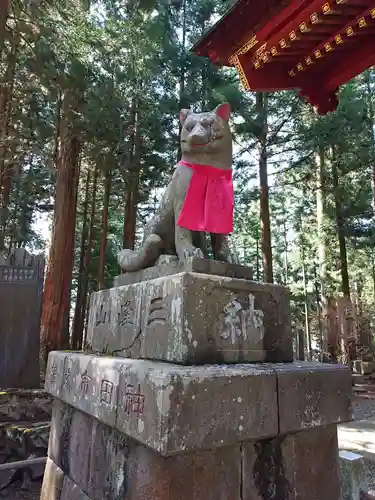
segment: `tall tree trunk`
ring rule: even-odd
[[[298,354],[298,360],[303,361],[305,360],[305,339],[304,332],[302,328],[298,328],[297,332]]]
[[[56,184],[54,217],[51,242],[42,308],[41,329],[41,348],[43,361],[46,363],[49,351],[68,347],[63,344],[62,331],[64,316],[69,300],[69,290],[71,282],[74,258],[75,228],[77,201],[77,194],[79,174],[79,160],[82,143],[75,125],[76,114],[81,102],[80,96],[76,90],[70,89],[65,92],[63,104],[61,127],[61,147],[56,174]]]
[[[269,196],[267,154],[268,115],[268,98],[266,93],[258,92],[256,96],[257,115],[262,118],[262,128],[259,135],[259,166],[260,188],[260,216],[262,225],[261,234],[261,243],[263,262],[263,278],[265,283],[273,283],[273,273],[272,250],[269,202]]]
[[[342,286],[342,290],[344,297],[350,300],[350,288],[348,268],[347,253],[344,225],[345,221],[342,212],[342,206],[341,191],[339,183],[339,178],[337,164],[338,158],[337,158],[334,146],[332,146],[332,176],[335,205],[335,213],[337,232],[339,244],[340,261],[340,265]]]
[[[283,229],[284,251],[284,279],[285,285],[288,284],[289,279],[289,275],[288,254],[288,248],[287,233],[286,214],[285,203],[283,199],[283,207],[282,205],[283,213]]]
[[[8,16],[10,4],[10,0],[0,0],[0,58],[1,60],[4,48],[4,44],[6,33],[6,24]]]
[[[186,50],[187,28],[187,10],[186,8],[187,0],[182,0],[182,31],[181,36],[182,44],[181,42],[183,54],[180,60],[180,65],[179,88],[179,108],[182,109],[186,107],[185,98],[185,89],[186,67]],[[180,141],[178,139],[177,162],[181,160],[182,155]],[[179,136],[180,136],[182,128],[180,121],[179,122]]]
[[[12,109],[13,89],[15,76],[17,57],[19,46],[19,36],[15,35],[12,46],[12,50],[8,57],[7,64],[4,76],[0,84],[0,252],[4,251],[5,247],[6,228],[8,216],[8,207],[10,199],[13,169],[12,165],[9,161],[9,152],[8,139],[11,116]]]
[[[105,261],[107,240],[108,228],[108,220],[109,208],[111,185],[111,167],[109,164],[105,175],[105,184],[104,199],[102,215],[102,221],[100,241],[99,267],[98,272],[98,289],[101,290],[105,288]]]
[[[356,336],[355,325],[353,319],[353,305],[351,300],[346,241],[344,228],[345,220],[342,214],[342,199],[341,188],[339,182],[339,173],[338,164],[340,157],[336,150],[336,148],[333,144],[331,148],[332,156],[332,175],[333,189],[335,204],[335,214],[337,233],[339,245],[341,284],[342,291],[345,301],[346,314],[341,329],[341,341],[339,344],[341,347],[341,356],[343,362],[350,362],[350,360],[356,358]]]
[[[307,356],[310,361],[312,357],[312,350],[310,329],[309,316],[309,308],[307,290],[306,266],[305,255],[305,247],[303,237],[303,222],[301,217],[301,225],[300,244],[302,267],[303,284],[304,296],[304,302],[305,324],[305,331],[307,351]]]
[[[87,306],[88,305],[89,287],[89,279],[91,264],[94,241],[95,228],[96,206],[97,189],[97,185],[99,170],[98,166],[96,166],[94,176],[91,208],[90,212],[91,216],[88,237],[88,243],[86,256],[84,268],[85,268],[85,272],[83,286],[83,291],[82,312],[81,319],[82,331],[80,340],[79,344],[82,348],[82,343],[84,330],[85,326]]]
[[[318,153],[316,157],[316,211],[318,235],[318,252],[319,270],[320,292],[320,299],[318,303],[321,307],[319,316],[323,356],[328,352],[328,330],[327,325],[328,303],[326,291],[327,277],[327,257],[325,218],[325,188],[324,184],[325,180],[325,152],[324,145],[320,144]]]
[[[136,223],[138,203],[139,193],[140,171],[140,162],[141,134],[138,117],[137,103],[135,102],[134,106],[133,127],[133,132],[132,149],[130,157],[129,167],[128,186],[126,198],[124,218],[123,248],[134,249],[136,233]]]
[[[97,183],[99,171],[98,166],[96,166],[94,174],[91,199],[90,214],[90,220],[87,238],[87,243],[84,254],[83,271],[81,280],[80,297],[77,296],[78,319],[75,334],[73,349],[82,349],[83,334],[87,305],[88,285],[90,272],[91,260],[93,246],[96,208]]]
[[[90,171],[88,171],[85,184],[85,194],[83,206],[83,220],[81,238],[80,252],[77,285],[77,292],[73,322],[71,344],[73,349],[76,349],[79,342],[81,323],[82,299],[82,290],[85,268],[84,270],[85,259],[85,255],[87,247],[88,229],[88,222],[87,218],[88,212],[90,177]]]
[[[60,91],[58,91],[56,110],[55,130],[54,141],[54,146],[53,159],[55,167],[57,166],[59,155],[59,144],[61,133],[61,115],[62,99]]]
[[[372,198],[372,202],[373,216],[375,219],[375,129],[374,131],[375,122],[374,111],[372,99],[373,99],[372,83],[373,73],[372,67],[367,73],[366,83],[367,93],[367,105],[369,124],[369,128],[371,132],[371,160],[372,164],[371,173]]]

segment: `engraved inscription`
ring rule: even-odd
[[[36,270],[30,267],[18,267],[0,266],[0,282],[22,282],[27,283],[35,281],[37,277]]]
[[[88,394],[90,384],[92,380],[92,376],[91,378],[87,373],[87,370],[85,370],[85,372],[81,374],[81,379],[79,389],[81,396],[84,396]]]
[[[71,368],[70,366],[66,366],[64,367],[63,380],[63,387],[67,388],[69,390],[71,387],[71,372],[72,374]]]
[[[57,379],[57,366],[55,362],[52,365],[50,375],[50,380],[52,384],[55,384]]]
[[[142,392],[139,384],[137,392],[132,384],[128,384],[126,388],[125,398],[124,405],[124,410],[127,415],[135,414],[140,415],[144,413],[145,396]]]
[[[102,302],[98,308],[96,309],[95,316],[95,326],[105,325],[110,323],[111,315],[110,301],[107,302]]]
[[[147,323],[148,326],[155,322],[159,322],[164,323],[166,322],[166,311],[165,306],[163,301],[163,297],[156,297],[151,300],[151,302],[149,308],[149,312],[148,316]]]
[[[117,313],[118,325],[122,327],[126,326],[128,323],[129,325],[133,324],[133,320],[134,312],[133,308],[131,306],[131,302],[132,301],[128,300],[123,303],[119,304]]]
[[[100,401],[105,403],[110,404],[112,403],[112,399],[114,388],[114,384],[110,381],[106,380],[102,380],[101,384],[100,395]]]
[[[244,309],[240,302],[235,298],[228,304],[224,308],[224,330],[220,336],[225,340],[230,339],[233,345],[235,343],[237,338],[241,337],[245,340],[247,340],[249,336],[256,337],[263,339],[264,333],[264,314],[262,310],[255,309],[255,298],[253,294],[249,294],[249,309]]]

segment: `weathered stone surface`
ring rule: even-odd
[[[63,484],[64,475],[62,470],[50,459],[47,459],[47,461],[43,481],[40,500],[61,500],[61,492]]]
[[[269,440],[244,443],[243,448],[244,459],[243,466],[243,500],[297,500],[341,500],[341,490],[338,460],[338,452],[336,426],[323,427],[325,428],[313,429]]]
[[[50,443],[48,452],[51,459],[77,484],[83,489],[87,491],[89,479],[89,469],[92,441],[92,431],[95,420],[94,418],[67,405],[56,399],[53,408],[52,424],[50,438]]]
[[[175,457],[163,458],[151,450],[138,445],[132,456],[132,459],[129,463],[130,480],[128,496],[129,500],[147,499],[160,500],[241,500],[241,457],[240,446],[180,455]]]
[[[70,445],[70,432],[72,419],[74,411],[75,411],[73,407],[65,404],[57,398],[55,398],[52,414],[50,438],[49,439],[48,455],[52,459],[54,463],[67,473],[69,473],[70,465],[69,451]]]
[[[58,361],[63,355],[69,357],[72,368],[72,379],[77,381],[71,388],[70,392],[60,390],[56,385],[45,388],[67,403],[92,415],[99,420],[114,427],[165,455],[178,452],[204,448],[228,446],[246,439],[257,439],[277,435],[278,429],[276,386],[276,375],[274,371],[257,365],[235,365],[184,367],[183,366],[138,360],[98,357],[75,353],[52,352],[49,361],[51,366],[55,357]],[[117,385],[111,386],[113,419],[108,419],[106,414],[99,409],[96,403],[100,395],[97,390],[87,392],[87,400],[84,405],[80,399],[79,367],[84,373],[91,362],[99,367],[101,363],[106,367],[105,378],[112,381],[122,369]],[[99,369],[94,383],[99,387],[102,383]],[[116,373],[115,377],[111,375],[111,364]],[[69,423],[70,415],[64,417]],[[65,381],[62,375],[61,385]]]
[[[293,360],[292,341],[289,310],[289,297],[287,289],[277,285],[261,284],[246,280],[194,273],[182,273],[145,282],[98,292],[92,296],[87,339],[87,350],[127,357],[152,359],[184,364],[193,364],[272,361],[288,362]]]
[[[173,257],[163,259],[159,258],[157,265],[146,269],[135,272],[128,272],[115,277],[114,282],[114,287],[127,285],[143,281],[147,281],[184,272],[190,272],[229,277],[240,279],[252,280],[253,274],[252,269],[248,267],[236,264],[232,264],[209,259],[188,258],[185,262],[179,262],[177,257],[169,256],[164,257]]]
[[[117,428],[131,437],[165,455],[186,451],[232,445],[246,439],[258,439],[277,434],[276,376],[272,371],[252,365],[231,365],[192,367],[187,367],[142,361],[129,362],[122,375],[119,397]]]
[[[70,428],[69,451],[68,457],[69,461],[69,475],[74,482],[81,485],[87,489],[89,478],[89,467],[81,466],[85,463],[89,464],[91,454],[92,438],[92,430],[94,423],[94,418],[79,411],[73,411]]]
[[[308,362],[296,362],[292,364],[277,364],[271,365],[276,372],[278,381],[279,431],[280,435],[315,427],[325,426],[330,424],[346,422],[352,420],[351,394],[351,370],[346,366]]]
[[[111,426],[115,426],[117,405],[117,393],[122,365],[122,360],[113,358],[101,357],[57,351],[49,356],[45,386],[46,390],[55,396],[77,408],[96,417],[103,422]]]
[[[90,470],[88,486],[80,482],[85,480],[82,474],[78,477],[77,487],[92,500],[137,500],[141,499],[164,500],[216,500],[222,498],[226,500],[239,500],[241,485],[241,456],[240,445],[218,449],[184,454],[174,457],[165,457],[93,419],[91,453],[89,459],[83,448],[77,449],[77,461],[82,469]],[[61,500],[75,500],[76,497],[63,496],[65,489],[71,492],[72,482],[65,478]],[[58,432],[61,426],[55,418],[52,424],[53,433]],[[69,474],[69,465],[64,464],[64,474]],[[65,408],[64,414],[69,413],[69,409]]]
[[[359,500],[361,491],[367,491],[368,487],[366,480],[364,462],[364,458],[360,455],[348,451],[340,450],[339,455],[343,500]]]
[[[67,476],[65,476],[63,482],[63,483],[60,500],[90,500],[88,496]]]
[[[119,500],[128,499],[127,495],[129,488],[129,461],[133,459],[133,450],[137,447],[136,443],[126,436],[111,428],[95,421],[93,425],[91,453],[89,463],[84,457],[83,462],[89,469],[89,480],[87,490],[91,500],[109,499],[114,500]]]

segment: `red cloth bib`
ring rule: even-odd
[[[224,170],[209,166],[197,164],[191,164],[181,160],[179,163],[193,170],[192,176],[177,224],[181,227],[194,231],[222,234],[229,234],[233,232],[234,193],[232,178],[232,170]]]

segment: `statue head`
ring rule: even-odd
[[[214,159],[221,155],[227,160],[232,157],[232,139],[229,125],[230,107],[229,103],[223,103],[210,112],[196,113],[187,109],[180,110],[180,122],[182,127],[181,134],[181,149],[183,157],[190,159],[197,160],[197,163],[207,163],[211,157]],[[204,161],[199,161],[200,158],[204,159]]]

